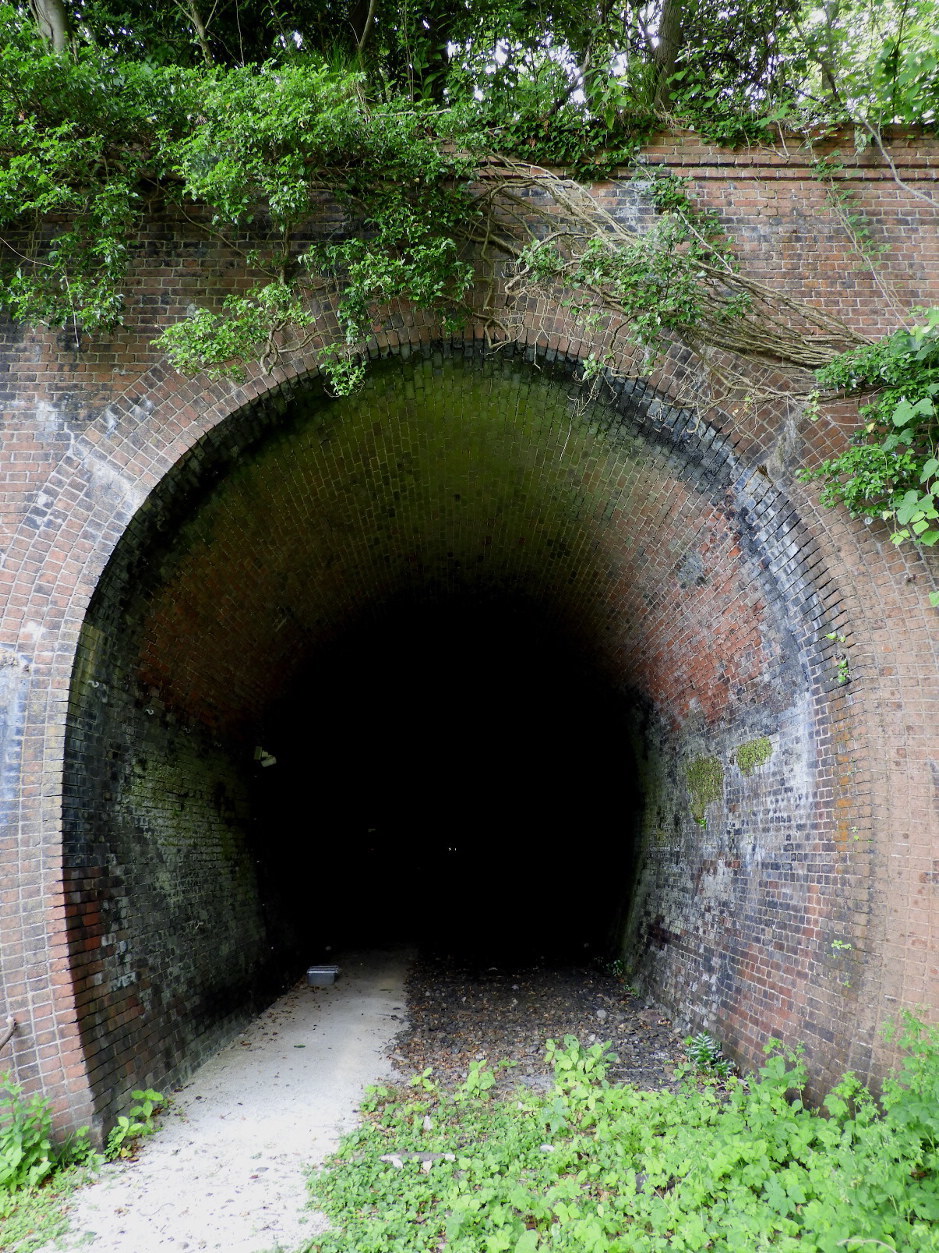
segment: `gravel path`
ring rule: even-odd
[[[324,1219],[306,1207],[305,1167],[319,1162],[336,1147],[340,1134],[354,1125],[363,1087],[392,1075],[386,1047],[404,1017],[403,980],[410,953],[344,954],[341,977],[333,988],[311,989],[302,982],[280,999],[231,1044],[201,1068],[174,1100],[157,1134],[144,1142],[137,1161],[106,1166],[98,1180],[76,1196],[70,1236],[40,1252],[81,1250],[85,1253],[141,1253],[207,1250],[243,1253],[296,1248],[324,1227]]]

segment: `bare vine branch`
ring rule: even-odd
[[[612,346],[636,337],[629,332],[633,314],[612,283],[588,278],[582,265],[587,249],[598,250],[613,262],[627,250],[664,248],[654,229],[644,232],[629,227],[599,204],[589,189],[546,168],[492,155],[480,165],[475,201],[476,217],[465,226],[465,238],[490,266],[490,280],[482,312],[492,330],[507,337],[512,305],[540,293],[554,297],[575,291],[584,324],[603,325],[613,361]],[[786,294],[737,269],[725,251],[713,246],[689,217],[682,226],[694,246],[695,313],[686,325],[663,334],[655,356],[681,346],[694,352],[714,403],[743,395],[751,400],[783,395],[790,398],[807,395],[814,385],[810,372],[825,365],[846,349],[870,342],[837,317]],[[756,384],[751,363],[756,360],[787,377],[782,385]],[[535,272],[532,249],[552,250],[557,260],[547,279]],[[495,271],[501,265],[504,309],[495,309]],[[512,272],[505,277],[505,264],[511,264]],[[647,373],[649,352],[642,368]]]

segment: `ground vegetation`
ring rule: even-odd
[[[386,1253],[390,1250],[462,1253],[652,1253],[656,1250],[785,1250],[820,1253],[877,1248],[896,1253],[923,1253],[939,1247],[936,1120],[937,1036],[910,1020],[903,1031],[908,1056],[900,1074],[887,1080],[879,1102],[849,1073],[831,1090],[819,1111],[802,1103],[806,1074],[800,1053],[768,1040],[764,1064],[746,1080],[714,1065],[715,1042],[703,1035],[690,1039],[682,1089],[649,1091],[607,1081],[611,1045],[567,1039],[547,1042],[555,1083],[546,1092],[520,1086],[508,1097],[500,1088],[497,1068],[476,1060],[456,1088],[444,1086],[426,1069],[406,1088],[373,1089],[364,1106],[365,1119],[311,1184],[314,1200],[331,1217],[332,1229],[309,1244],[307,1253]]]

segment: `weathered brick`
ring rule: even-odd
[[[573,748],[591,737],[591,726],[565,727],[550,755],[553,772],[576,760],[585,803],[571,836],[575,868],[591,847],[598,863],[571,894],[631,897],[624,933],[633,974],[690,1026],[712,1028],[744,1062],[757,1062],[767,1033],[805,1040],[816,1088],[850,1065],[875,1079],[890,1059],[876,1030],[902,1004],[936,1006],[937,633],[924,595],[936,578],[935,560],[892,548],[883,532],[821,509],[791,471],[842,448],[856,416],[848,404],[805,426],[782,398],[691,416],[673,404],[699,367],[676,352],[611,407],[580,411],[568,401],[576,358],[607,348],[547,295],[517,309],[517,348],[491,358],[479,323],[445,344],[427,314],[397,303],[370,351],[406,362],[376,367],[362,399],[331,405],[318,400],[308,352],[241,386],[177,379],[146,338],[196,300],[217,302],[249,281],[185,222],[156,219],[146,228],[133,280],[141,309],[111,342],[60,353],[55,336],[9,330],[0,355],[9,396],[0,437],[0,692],[5,710],[0,817],[11,836],[0,894],[5,1007],[20,1023],[10,1054],[20,1080],[53,1096],[61,1123],[113,1116],[134,1086],[179,1078],[301,963],[310,930],[271,830],[261,844],[253,749],[306,665],[367,619],[392,623],[395,604],[503,606],[485,619],[492,631],[521,597],[603,674],[622,709],[622,763],[593,778]],[[814,154],[798,150],[722,152],[689,135],[655,139],[645,157],[685,175],[735,238],[745,268],[874,337],[891,330],[894,316],[810,169]],[[939,249],[929,215],[870,150],[849,160],[842,177],[890,252],[882,267],[902,307],[939,302]],[[899,133],[893,147],[903,182],[936,195],[938,143]],[[716,799],[698,805],[687,773],[697,759],[720,764]],[[740,745],[767,737],[772,754],[748,775],[735,762]],[[839,685],[827,631],[845,634],[852,682]],[[594,189],[608,208],[635,202],[627,176]],[[754,385],[782,386],[774,367],[753,365]],[[478,790],[489,765],[485,752],[467,759]],[[636,375],[641,359],[624,349],[622,371]],[[594,829],[605,812],[621,843]],[[482,400],[500,396],[497,420]]]

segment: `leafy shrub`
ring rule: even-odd
[[[48,1105],[39,1095],[24,1101],[20,1088],[6,1074],[0,1083],[0,1196],[39,1184],[54,1170],[55,1155],[50,1136],[51,1120]]]
[[[38,1094],[25,1101],[20,1088],[8,1074],[0,1077],[0,1218],[7,1217],[17,1204],[21,1194],[47,1182],[54,1172],[64,1167],[75,1165],[94,1165],[100,1159],[91,1147],[86,1128],[82,1128],[61,1147],[54,1146],[51,1136],[51,1117],[48,1103]]]
[[[155,1129],[155,1113],[166,1100],[162,1094],[151,1089],[134,1091],[132,1095],[137,1103],[130,1108],[127,1115],[120,1116],[108,1135],[106,1147],[106,1156],[109,1161],[134,1156],[139,1138],[151,1134]]]
[[[509,1100],[494,1099],[477,1068],[474,1099],[456,1100],[443,1091],[396,1094],[387,1088],[367,1102],[367,1122],[346,1138],[333,1160],[312,1179],[312,1191],[335,1226],[306,1247],[313,1253],[551,1253],[652,1253],[659,1250],[781,1250],[785,1253],[827,1253],[881,1247],[899,1253],[939,1251],[939,1032],[908,1020],[901,1041],[911,1050],[899,1075],[887,1082],[881,1104],[850,1074],[826,1098],[826,1116],[803,1105],[806,1071],[801,1056],[769,1041],[764,1066],[747,1082],[730,1077],[723,1095],[711,1084],[687,1085],[680,1091],[645,1092],[606,1083],[605,1044],[549,1043],[557,1083],[547,1095],[521,1089]]]
[[[910,330],[901,330],[874,345],[847,352],[817,374],[823,390],[852,393],[875,392],[875,399],[861,410],[862,424],[845,452],[799,474],[803,481],[823,480],[821,501],[828,506],[843,504],[854,517],[879,518],[893,527],[892,540],[898,544],[911,540],[930,548],[939,541],[939,381],[939,309],[922,310],[926,321]],[[933,604],[939,604],[939,593],[933,593]]]

